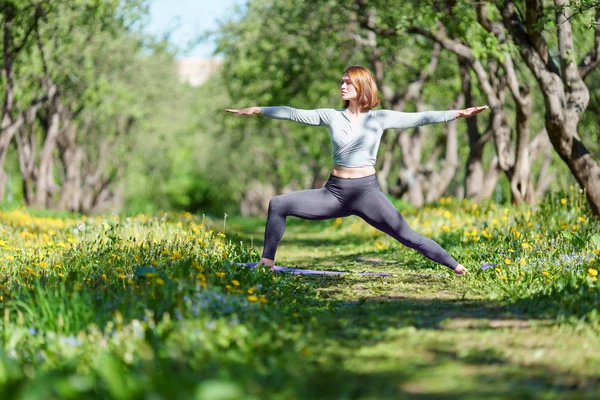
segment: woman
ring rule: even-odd
[[[371,225],[396,239],[404,245],[417,250],[430,259],[448,267],[460,276],[468,271],[433,240],[417,234],[381,191],[375,173],[376,155],[383,132],[389,128],[404,129],[426,124],[446,122],[458,118],[467,118],[487,109],[487,106],[473,107],[463,110],[435,111],[415,113],[405,113],[388,110],[373,110],[379,103],[376,84],[370,71],[360,66],[350,66],[343,74],[341,82],[341,96],[344,104],[342,110],[330,109],[300,110],[287,107],[251,107],[238,110],[227,108],[226,112],[247,116],[257,114],[277,119],[284,119],[311,125],[325,125],[329,127],[332,145],[333,163],[331,174],[324,188],[299,191],[277,196],[270,201],[265,236],[265,242],[260,264],[273,267],[277,246],[284,233],[287,215],[310,220],[322,220],[357,215]]]

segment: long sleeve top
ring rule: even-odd
[[[323,109],[305,110],[282,106],[262,107],[262,115],[272,118],[292,121],[310,125],[320,125],[329,127],[332,149],[333,164],[345,167],[375,166],[378,149],[384,130],[392,128],[403,129],[429,124],[447,122],[455,119],[455,110],[441,111],[432,111],[409,113],[386,110],[370,110],[360,116],[358,120],[352,122],[346,109],[342,110],[325,108]]]

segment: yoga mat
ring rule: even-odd
[[[304,269],[290,268],[279,266],[274,266],[274,270],[277,272],[285,272],[294,274],[313,275],[336,275],[351,274],[354,272],[348,271],[335,271],[313,270]],[[363,276],[390,276],[390,274],[381,273],[363,272],[356,273]],[[235,263],[238,265],[253,268],[257,266],[258,262],[247,262],[243,263]]]

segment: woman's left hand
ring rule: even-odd
[[[481,112],[488,109],[489,108],[486,104],[485,106],[476,106],[461,110],[457,110],[455,114],[455,118],[468,118]]]

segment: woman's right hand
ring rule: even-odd
[[[261,107],[260,107],[252,106],[254,107],[250,107],[238,110],[236,109],[226,109],[225,111],[230,113],[234,113],[240,115],[246,115],[261,114],[262,110]]]

